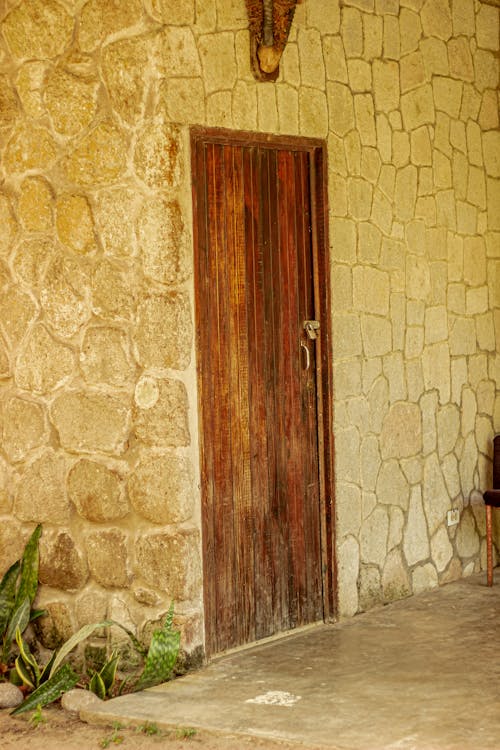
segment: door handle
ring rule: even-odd
[[[308,371],[310,367],[310,353],[307,344],[302,341],[301,340],[300,345],[301,349],[305,350],[306,354],[306,365],[304,369],[306,371]]]

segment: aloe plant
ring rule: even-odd
[[[91,676],[89,684],[89,690],[96,694],[100,698],[103,700],[107,697],[110,696],[115,682],[117,667],[119,659],[119,655],[113,652],[108,660],[99,671],[95,671]]]
[[[32,605],[37,592],[38,584],[38,572],[39,562],[38,543],[41,532],[41,525],[38,525],[33,532],[25,548],[21,559],[13,564],[4,575],[0,584],[0,631],[2,635],[1,662],[4,666],[2,671],[8,672],[11,650],[17,631],[23,633],[29,622],[44,614],[44,610],[33,610]]]
[[[35,709],[39,706],[43,707],[56,700],[65,692],[72,689],[77,684],[79,679],[78,675],[74,672],[69,664],[65,664],[27,697],[22,704],[12,711],[10,715],[17,715],[24,712]]]
[[[152,637],[150,646],[147,654],[143,671],[135,687],[135,690],[142,690],[167,681],[171,679],[176,660],[178,655],[180,644],[180,632],[173,630],[173,623],[174,603],[172,602],[166,617],[165,623],[162,628],[154,631]]]

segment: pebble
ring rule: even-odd
[[[0,682],[0,708],[12,708],[16,707],[22,703],[24,699],[22,691],[17,687],[11,683],[7,682]]]
[[[87,709],[102,703],[103,701],[91,691],[79,688],[75,688],[63,694],[61,701],[62,707],[67,711],[74,714],[78,714],[82,710]]]

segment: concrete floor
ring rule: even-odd
[[[85,721],[133,723],[155,722],[159,727],[186,726],[223,733],[252,735],[299,742],[308,749],[314,746],[352,750],[500,750],[500,570],[496,569],[497,584],[487,589],[484,574],[372,611],[336,625],[324,625],[217,659],[208,667],[167,684],[140,693],[119,697],[81,715]]]

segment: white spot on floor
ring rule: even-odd
[[[283,691],[268,691],[266,694],[259,695],[254,698],[246,700],[246,703],[270,705],[277,705],[290,707],[297,703],[301,698],[301,696],[297,696]]]

